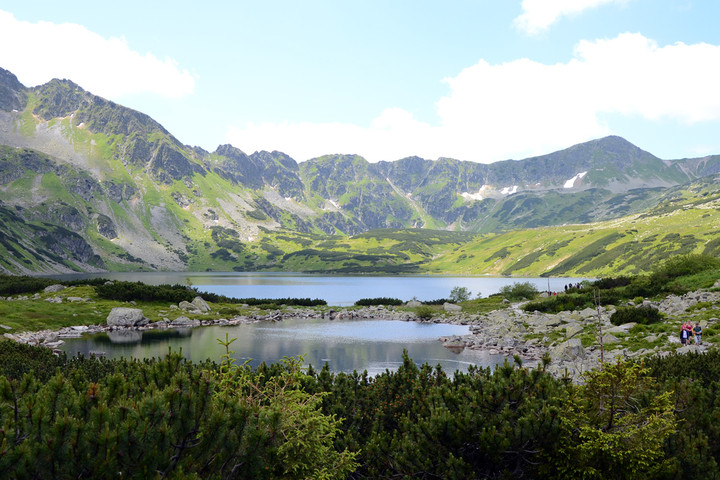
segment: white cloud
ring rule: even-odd
[[[14,73],[24,85],[33,86],[44,83],[53,78],[69,78],[94,94],[113,99],[127,94],[150,93],[177,99],[194,91],[194,77],[186,70],[181,70],[175,61],[168,58],[160,60],[151,53],[141,54],[131,49],[124,38],[105,38],[80,25],[68,23],[60,24],[45,22],[32,23],[17,20],[11,13],[0,10],[0,45],[5,45],[0,51],[0,66]]]
[[[434,139],[438,129],[414,119],[412,115],[404,110],[395,108],[388,108],[372,121],[369,127],[338,123],[285,123],[249,123],[241,127],[229,126],[227,134],[227,141],[248,152],[259,150],[277,150],[282,151],[301,161],[327,154],[359,154],[371,161],[394,160],[422,152],[434,152],[443,145]],[[439,150],[435,153],[440,156]]]
[[[605,114],[621,114],[644,122],[662,119],[690,123],[720,119],[720,98],[716,86],[720,73],[720,46],[678,43],[662,47],[639,34],[624,34],[612,39],[579,42],[574,57],[567,62],[549,65],[525,59],[499,64],[491,64],[483,60],[446,80],[450,92],[435,103],[440,120],[436,126],[421,122],[402,109],[386,109],[367,127],[347,124],[275,123],[250,124],[228,128],[227,141],[249,152],[256,150],[281,150],[300,161],[327,153],[357,153],[371,161],[395,160],[412,154],[434,159],[440,156],[483,162],[536,155],[616,132],[602,120]]]
[[[562,16],[576,15],[586,10],[610,3],[621,4],[625,4],[629,0],[522,0],[522,9],[523,13],[515,19],[514,23],[516,27],[531,35],[537,34],[547,29]]]

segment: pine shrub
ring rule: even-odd
[[[656,307],[648,306],[639,306],[637,307],[618,307],[615,312],[611,315],[610,320],[613,325],[620,325],[633,322],[642,325],[652,324],[660,322],[663,320],[663,316]]]

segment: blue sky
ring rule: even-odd
[[[720,154],[720,5],[717,0],[523,0],[377,1],[313,0],[209,2],[127,0],[109,7],[98,1],[0,2],[0,66],[11,71],[28,87],[56,78],[69,78],[93,93],[151,115],[184,143],[211,150],[228,142],[248,153],[258,150],[281,150],[299,161],[330,153],[360,154],[371,161],[395,160],[412,154],[432,159],[443,156],[486,163],[541,154],[610,134],[619,135],[664,159]]]

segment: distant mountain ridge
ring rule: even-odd
[[[484,233],[612,219],[652,208],[665,190],[720,171],[720,155],[698,159],[662,160],[614,135],[537,157],[483,164],[446,158],[429,160],[418,157],[372,163],[357,155],[327,155],[299,163],[281,151],[246,153],[231,145],[220,145],[213,153],[183,144],[149,116],[94,95],[69,80],[54,80],[33,88],[24,87],[11,72],[0,68],[0,146],[0,189],[1,206],[25,224],[68,226],[85,241],[95,256],[76,258],[64,265],[54,260],[51,270],[107,268],[224,268],[233,263],[256,269],[258,261],[272,269],[280,248],[269,236],[290,232],[306,235],[353,235],[379,228],[423,228]],[[27,271],[43,269],[49,257],[28,244],[33,253],[22,254]],[[18,271],[17,263],[1,265],[0,269]]]

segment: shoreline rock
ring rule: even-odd
[[[394,320],[424,323],[468,325],[471,333],[463,336],[444,337],[439,339],[447,349],[458,352],[464,349],[487,351],[492,354],[503,354],[510,358],[518,355],[525,366],[532,368],[542,364],[543,355],[549,355],[548,371],[558,376],[567,376],[578,382],[583,373],[600,366],[601,349],[599,336],[591,345],[584,347],[581,338],[587,326],[598,326],[598,310],[588,308],[581,311],[566,311],[555,314],[522,311],[521,304],[512,304],[510,308],[497,310],[484,314],[468,314],[461,311],[445,312],[429,319],[418,318],[413,312],[396,310],[392,307],[372,306],[355,309],[338,307],[325,311],[297,308],[272,311],[262,315],[241,315],[230,318],[194,319],[182,316],[171,321],[167,318],[147,324],[141,310],[121,307],[122,311],[132,311],[133,323],[66,327],[56,331],[46,330],[36,332],[4,333],[4,337],[23,343],[46,346],[58,352],[63,339],[104,332],[141,331],[154,329],[181,328],[218,325],[234,325],[263,322],[278,322],[290,318],[320,318],[328,320]],[[708,345],[677,347],[677,336],[668,335],[664,343],[651,349],[631,350],[627,348],[605,348],[602,354],[605,362],[656,354],[665,355],[672,353],[701,352],[708,350]],[[695,291],[681,297],[670,296],[660,302],[649,302],[670,317],[686,311],[699,302],[720,302],[720,292]],[[615,326],[609,322],[615,307],[599,308],[603,345],[607,347],[621,342],[616,335],[626,335],[635,324]],[[211,308],[198,296],[191,304],[194,311]],[[134,333],[121,334],[117,338],[135,338]],[[662,335],[645,337],[647,341],[658,340]],[[184,313],[183,306],[174,309]]]

